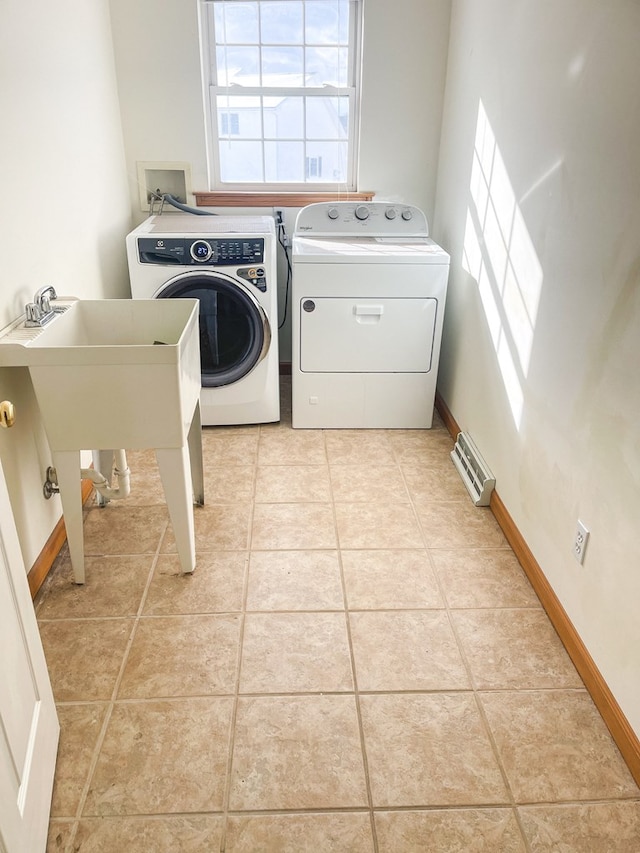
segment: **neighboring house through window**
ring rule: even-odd
[[[322,177],[322,156],[317,157],[306,157],[306,170],[305,172],[307,179],[320,178]]]
[[[222,112],[219,114],[220,122],[220,136],[239,135],[239,113],[232,113]]]
[[[210,168],[216,189],[277,188],[300,189],[312,183],[314,188],[355,189],[359,95],[359,63],[362,4],[360,0],[201,0],[205,82],[208,94]]]

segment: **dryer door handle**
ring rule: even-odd
[[[362,315],[373,314],[379,316],[384,313],[384,305],[355,305],[353,311],[356,316]]]
[[[381,318],[384,311],[384,305],[357,305],[356,303],[353,310],[357,324],[376,324],[381,321]]]

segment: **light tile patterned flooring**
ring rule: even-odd
[[[450,461],[451,439],[440,422],[430,431],[293,431],[290,426],[288,384],[283,380],[283,421],[278,425],[204,429],[206,506],[195,510],[198,565],[194,576],[181,576],[152,452],[129,453],[133,490],[126,501],[87,509],[85,523],[88,582],[82,589],[72,584],[69,562],[63,551],[35,604],[62,723],[48,851],[153,853],[280,852],[407,853],[429,851],[636,853],[640,850],[640,793],[489,510],[473,507]]]

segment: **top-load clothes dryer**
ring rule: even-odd
[[[274,218],[266,216],[199,216],[187,214],[163,214],[150,217],[126,237],[127,252],[133,298],[197,298],[200,302],[200,346],[202,371],[201,412],[203,425],[226,425],[275,422],[280,417],[276,253]]]
[[[338,202],[313,204],[302,209],[297,218],[293,237],[292,320],[292,422],[294,428],[430,428],[432,423],[450,256],[429,237],[425,214],[414,206],[377,202],[362,204]]]

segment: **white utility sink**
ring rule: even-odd
[[[0,366],[25,366],[29,369],[57,474],[72,562],[77,583],[84,581],[84,558],[82,534],[80,450],[155,449],[183,570],[191,572],[195,565],[193,513],[193,491],[199,504],[204,502],[199,398],[201,389],[198,314],[199,302],[195,299],[149,300],[56,300],[56,314],[43,328],[28,328],[22,319],[0,333]]]
[[[127,449],[178,446],[191,422],[194,404],[201,390],[197,300],[151,300],[116,300],[76,301],[63,313],[55,317],[27,346],[27,363],[52,449],[123,448]]]

